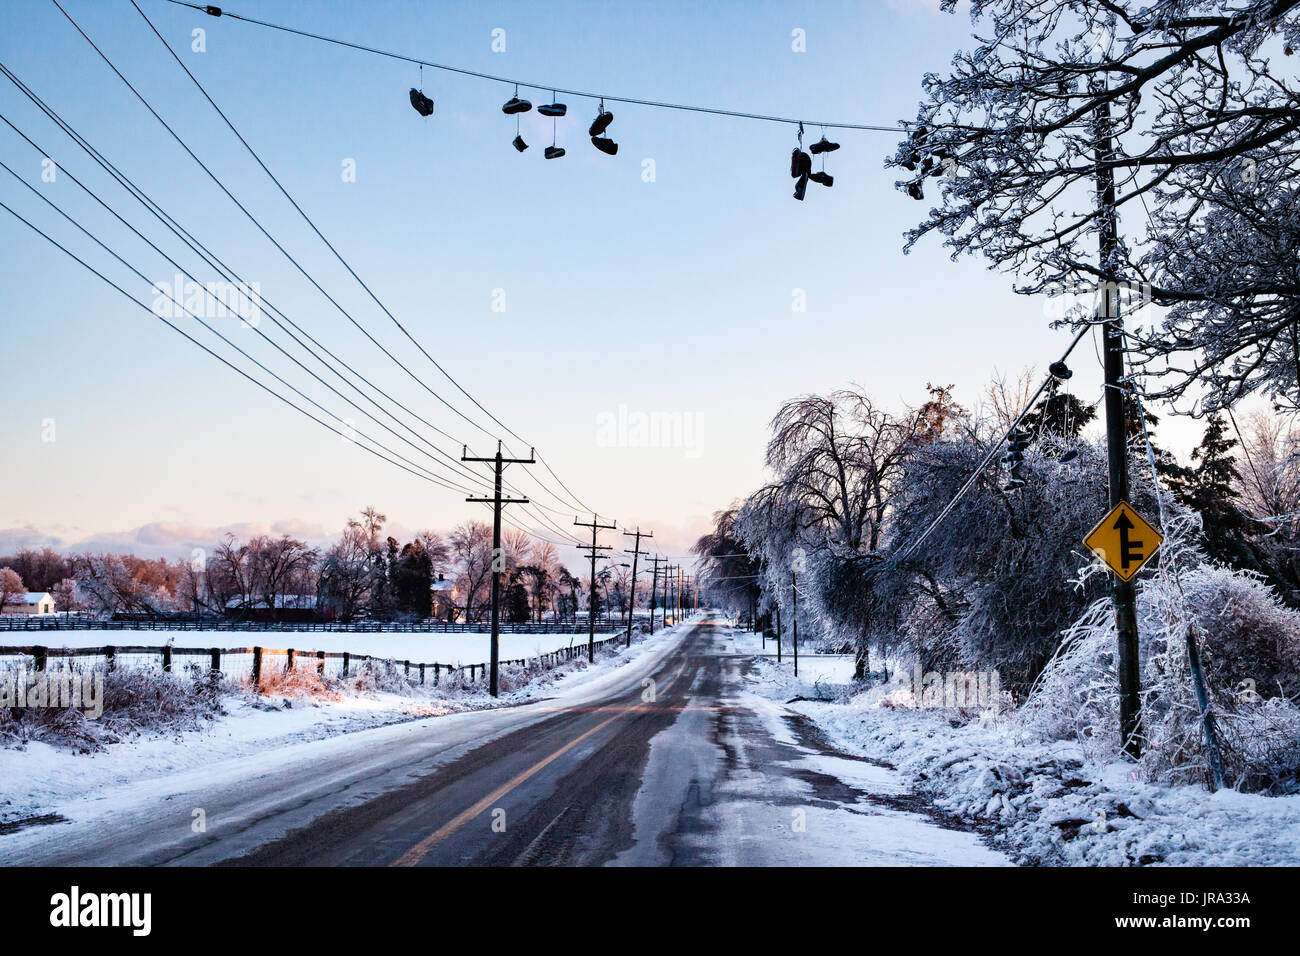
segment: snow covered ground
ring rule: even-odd
[[[225,695],[221,700],[227,714],[214,718],[206,730],[170,735],[141,733],[96,753],[80,753],[36,740],[19,747],[0,748],[0,837],[18,822],[54,812],[73,820],[103,800],[112,804],[114,792],[183,774],[225,774],[232,777],[255,772],[261,759],[274,765],[315,742],[390,725],[426,721],[468,711],[505,708],[530,702],[565,701],[599,691],[627,667],[674,644],[687,624],[636,641],[630,649],[619,647],[589,665],[582,659],[559,666],[519,688],[506,691],[494,701],[479,684],[444,696],[413,688],[407,693],[377,691],[321,697],[255,697],[250,694]],[[408,635],[362,635],[383,638],[412,638]],[[453,639],[474,639],[479,635],[447,635]],[[521,638],[548,639],[542,635],[514,635]]]
[[[748,673],[753,694],[781,704],[798,696],[831,700],[802,700],[785,705],[815,722],[832,742],[846,751],[886,763],[927,796],[937,808],[981,829],[991,844],[1023,864],[1128,866],[1139,865],[1227,866],[1300,865],[1300,796],[1269,797],[1226,790],[1213,795],[1197,787],[1173,787],[1140,782],[1130,766],[1090,764],[1074,744],[1033,739],[1007,715],[962,722],[950,710],[889,706],[880,688],[856,695],[847,683],[852,674],[851,658],[839,663],[800,655],[800,676],[796,680],[788,653],[777,667],[770,638],[767,652]],[[735,633],[735,652],[751,652],[760,646],[758,635]]]

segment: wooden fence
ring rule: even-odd
[[[466,683],[483,682],[487,679],[488,663],[457,665],[382,658],[362,654],[254,646],[237,648],[113,645],[94,648],[58,648],[36,645],[28,646],[0,646],[0,666],[30,667],[35,671],[70,668],[79,663],[110,669],[120,666],[157,666],[166,672],[178,672],[198,677],[214,672],[259,688],[266,677],[314,668],[321,677],[344,678],[355,675],[358,664],[373,662],[395,671],[400,669],[407,681],[416,686],[435,685],[457,678]],[[586,640],[573,645],[530,658],[501,661],[501,666],[523,666],[539,663],[552,666],[587,654]],[[622,635],[610,635],[595,641],[597,647],[622,639]]]

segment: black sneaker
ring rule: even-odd
[[[434,111],[434,101],[418,90],[413,88],[410,91],[410,100],[411,104],[422,116],[427,117],[431,115]]]
[[[517,135],[512,142],[512,144],[517,151],[521,153],[526,150],[528,146],[521,136]]]
[[[796,148],[792,153],[791,164],[791,172],[792,178],[806,177],[811,173],[811,157],[804,151]]]
[[[616,155],[618,150],[618,144],[609,138],[593,136],[591,139],[592,144],[599,150],[609,155]]]
[[[546,147],[544,154],[546,159],[553,159],[563,157],[565,154],[565,149],[557,146]]]
[[[822,153],[831,152],[840,148],[840,144],[828,141],[824,135],[817,143],[812,144],[809,149],[810,154],[817,155]]]
[[[589,128],[589,135],[592,137],[599,137],[605,132],[614,119],[612,112],[602,110],[591,124]]]
[[[504,104],[502,108],[503,113],[510,115],[526,112],[532,109],[531,102],[514,96]]]
[[[536,110],[541,114],[550,117],[561,117],[567,114],[567,106],[562,103],[552,103],[539,106]]]
[[[809,178],[813,181],[827,187],[833,186],[834,177],[824,171],[819,171],[810,174]]]
[[[798,178],[793,196],[797,200],[803,201],[805,196],[806,186],[809,180],[810,176],[805,173]]]

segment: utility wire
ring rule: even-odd
[[[322,232],[298,202],[272,172],[257,152],[224,112],[135,1],[131,0],[132,5],[178,65],[289,203],[374,302],[402,333],[449,382],[484,414],[507,433],[520,442],[528,443],[493,414],[457,381],[424,347],[402,324]],[[492,434],[456,409],[452,409],[467,422],[487,434]],[[57,7],[59,0],[53,0]]]
[[[182,226],[94,147],[1,62],[0,71],[103,169],[138,202],[211,267],[224,277],[238,281],[243,280],[217,256]],[[487,481],[441,449],[366,394],[285,328],[275,317],[276,312],[303,336],[376,391],[421,422],[448,438],[452,437],[427,421],[374,384],[319,342],[266,299],[261,297],[260,304],[266,307],[272,320],[298,344],[347,385],[417,437],[449,462],[463,471],[467,477],[486,487]],[[80,188],[174,267],[193,281],[197,282],[196,278],[145,236],[60,162],[58,167]],[[42,156],[53,156],[51,152],[46,150],[0,113],[0,119]],[[561,546],[565,544],[535,534],[528,529],[515,525],[520,531],[533,537]],[[293,356],[288,357],[320,382],[320,379]],[[357,409],[388,430],[393,431],[363,409]],[[549,521],[549,525],[562,535],[568,535],[565,530]],[[455,489],[469,493],[474,490],[455,483]],[[32,189],[16,174],[9,170],[27,189]],[[263,335],[278,350],[285,352],[278,344]],[[37,193],[38,197],[52,206],[46,198]],[[338,396],[337,390],[322,382]],[[355,407],[355,403],[340,395],[346,401]],[[417,448],[421,452],[432,459],[428,452]],[[412,444],[402,436],[398,435],[406,444]],[[61,215],[68,216],[55,206]],[[539,515],[533,515],[540,520],[544,518]]]
[[[372,335],[370,331],[337,302],[316,280],[269,232],[251,212],[233,194],[199,157],[94,42],[58,2],[53,0],[55,5],[116,75],[211,179],[262,233],[295,267],[316,289],[378,348],[403,371],[450,410],[474,427],[491,436],[489,431],[462,412],[429,386]],[[294,199],[274,176],[222,112],[175,54],[168,45],[169,51],[232,130],[298,212],[362,286],[398,327],[443,374],[459,388],[459,386],[418,343],[356,274],[334,247],[323,235]],[[448,438],[453,437],[434,426],[430,426]],[[141,16],[153,27],[141,10]],[[159,35],[159,39],[166,45],[166,41]],[[439,453],[447,457],[446,453],[439,449]],[[482,480],[477,475],[474,480]],[[473,401],[473,397],[465,393]]]
[[[88,36],[70,15],[58,4],[58,0],[51,0],[118,77],[220,189],[276,248],[283,255],[287,258],[308,281],[381,351],[410,377],[453,412],[475,427],[494,437],[430,387],[379,341],[320,285],[316,280],[281,244],[225,185],[161,116],[147,100]]]
[[[250,374],[164,317],[158,315],[149,306],[137,299],[133,295],[0,200],[0,207],[16,219],[146,312],[231,369],[263,390],[334,434],[338,433],[336,427],[313,415]],[[436,478],[389,458],[380,451],[355,441],[356,446],[409,473],[434,484],[454,490]]]
[[[154,216],[212,268],[229,281],[242,283],[243,279],[183,227],[90,144],[57,113],[27,87],[1,62],[0,72],[20,89],[80,147]],[[453,466],[486,486],[486,480],[408,425],[360,389],[299,339],[276,318],[277,314],[297,332],[370,387],[416,419],[449,439],[454,438],[395,399],[314,338],[267,299],[259,296],[260,304],[266,307],[272,320],[300,346],[348,386],[426,444]],[[155,245],[60,162],[59,169],[92,198],[181,272],[197,283],[196,278]],[[42,156],[53,158],[53,152],[46,150],[0,113],[0,119]]]
[[[1050,373],[1030,398],[1012,424],[992,447],[981,463],[972,473],[950,501],[919,537],[914,540],[897,560],[900,563],[905,562],[920,546],[947,516],[974,483],[1001,448],[1012,430],[1018,427],[1020,423],[1049,384],[1055,379]],[[1062,364],[1092,327],[1093,323],[1089,322],[1081,327],[1060,359]]]
[[[175,0],[167,0],[173,4],[211,15],[223,17],[415,65],[536,90],[654,108],[709,114],[789,125],[803,125],[829,128],[900,133],[907,130],[893,126],[810,120],[726,109],[658,101],[598,92],[569,89],[550,83],[539,83],[515,79],[421,59],[295,28],[233,13],[227,10]]]

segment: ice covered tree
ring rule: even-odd
[[[20,575],[10,567],[0,568],[0,612],[7,606],[14,604],[28,592]]]
[[[891,162],[907,174],[899,186],[921,200],[929,187],[936,204],[907,238],[908,248],[929,234],[938,235],[955,255],[980,253],[997,268],[1015,273],[1021,293],[1052,293],[1120,284],[1170,311],[1141,330],[1131,325],[1137,360],[1159,383],[1147,383],[1152,394],[1178,398],[1208,384],[1211,409],[1260,388],[1293,404],[1300,395],[1300,344],[1293,169],[1300,144],[1299,85],[1293,70],[1278,67],[1300,42],[1300,2],[1286,0],[973,0],[970,14],[979,32],[973,49],[958,53],[948,74],[927,74],[916,118]],[[1113,176],[1120,246],[1102,263],[1095,236],[1112,215],[1098,200],[1098,173]],[[957,0],[942,0],[943,10],[955,12]]]

